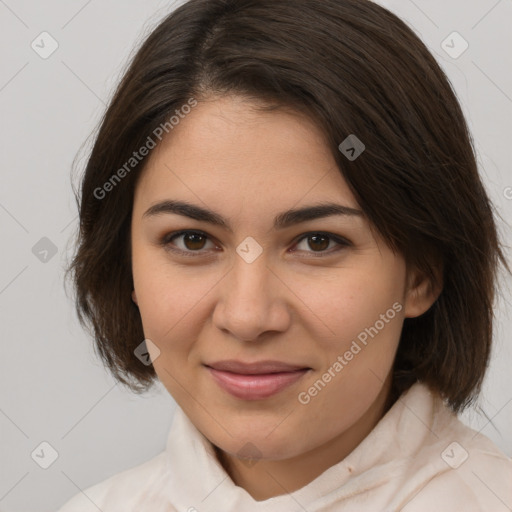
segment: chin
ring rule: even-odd
[[[227,442],[217,446],[223,451],[234,457],[242,459],[254,459],[277,460],[282,460],[292,458],[298,455],[302,452],[295,442],[288,437],[288,444],[283,444],[283,439],[276,439],[272,441],[262,436],[259,438],[249,438],[246,436],[238,441],[235,439],[231,439]]]
[[[251,456],[253,450],[260,458],[271,459],[283,459],[294,455],[298,448],[297,439],[291,435],[290,424],[286,428],[282,425],[278,426],[282,420],[282,416],[278,422],[274,419],[267,421],[253,421],[249,419],[241,421],[236,419],[223,421],[221,425],[212,429],[212,421],[204,417],[199,426],[204,436],[221,449],[234,456],[238,456],[240,450],[244,455],[244,449]]]

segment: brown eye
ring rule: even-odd
[[[328,236],[322,235],[312,235],[308,237],[308,243],[309,247],[315,251],[322,251],[328,248],[330,240]]]
[[[183,235],[183,242],[186,248],[190,250],[199,250],[204,248],[205,242],[205,237],[203,235],[195,233],[189,233]]]
[[[190,256],[197,256],[204,255],[208,250],[207,243],[209,242],[213,246],[209,248],[214,248],[216,246],[209,240],[209,236],[203,233],[192,231],[184,231],[177,233],[172,233],[164,236],[161,240],[161,245],[168,250]]]
[[[186,256],[205,256],[210,252],[209,249],[215,249],[216,245],[211,240],[207,234],[201,232],[191,231],[184,231],[176,233],[171,233],[166,235],[161,239],[160,244],[167,250]],[[298,252],[307,254],[318,257],[328,256],[338,252],[343,249],[352,245],[350,241],[335,235],[328,233],[309,233],[302,236],[296,244],[299,248]],[[207,247],[208,241],[212,246]],[[300,250],[300,244],[304,247]],[[331,243],[334,244],[331,248]]]
[[[311,254],[314,256],[328,256],[352,245],[349,241],[337,236],[327,233],[309,233],[301,237],[298,242],[297,245],[299,252],[303,252]],[[331,250],[327,250],[330,246],[331,242],[335,245],[331,247]],[[302,248],[299,247],[302,243]]]

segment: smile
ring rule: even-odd
[[[212,368],[207,366],[207,368],[215,381],[221,388],[237,398],[245,400],[259,400],[267,398],[276,394],[300,380],[311,369],[307,368],[298,370],[273,373],[259,374],[241,374]]]

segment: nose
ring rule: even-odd
[[[241,341],[259,341],[265,333],[272,332],[277,333],[286,331],[289,327],[291,318],[288,297],[289,291],[279,278],[274,270],[270,268],[263,252],[253,263],[248,263],[242,258],[237,255],[233,267],[219,284],[217,300],[213,315],[213,323],[219,329],[230,334],[235,338]]]

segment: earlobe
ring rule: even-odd
[[[136,294],[134,289],[132,292],[132,301],[136,304],[138,305]]]
[[[442,280],[442,272],[439,266],[433,269],[435,274],[435,284],[430,277],[423,272],[416,270],[409,274],[406,293],[405,308],[404,316],[407,318],[413,318],[418,317],[428,311],[441,294],[443,285]]]

